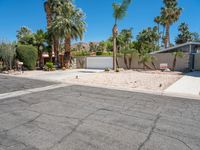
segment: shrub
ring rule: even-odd
[[[99,56],[112,56],[114,54],[111,52],[103,52],[100,51],[96,52],[96,55]]]
[[[75,51],[71,53],[73,54],[71,55],[76,56],[90,56],[90,52],[86,51]]]
[[[9,43],[1,42],[0,45],[0,61],[2,60],[2,62],[0,62],[0,67],[1,71],[4,67],[4,65],[6,70],[11,69],[12,69],[13,64],[15,56],[15,45],[11,43]]]
[[[109,72],[110,70],[110,68],[105,68],[105,72]]]
[[[118,68],[117,67],[116,72],[120,72],[120,69]]]
[[[34,70],[36,66],[37,56],[38,58],[38,53],[36,48],[30,45],[22,45],[18,46],[16,50],[17,56],[18,59],[22,62],[23,62],[25,67],[30,70]]]
[[[55,71],[55,67],[53,63],[51,62],[46,62],[46,63],[43,69],[46,71]]]
[[[114,54],[111,52],[103,52],[102,55],[105,56],[112,56]]]
[[[104,53],[100,51],[96,52],[97,57],[98,56],[100,56]]]

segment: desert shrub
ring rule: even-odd
[[[6,71],[8,69],[12,69],[13,61],[14,63],[15,53],[15,45],[10,43],[1,42],[0,45],[0,62],[1,60],[0,65],[0,70],[2,70],[5,66]]]
[[[120,69],[118,68],[117,67],[116,72],[120,72]]]
[[[25,67],[30,70],[34,70],[36,66],[37,56],[38,58],[38,53],[36,48],[30,45],[22,45],[18,46],[16,50],[17,56],[18,59],[22,62],[23,62]]]
[[[103,52],[100,51],[96,52],[96,55],[99,56],[112,56],[113,53],[111,52]]]
[[[73,51],[72,54],[74,56],[90,56],[90,52],[86,51]]]
[[[53,63],[51,62],[46,62],[46,63],[43,69],[46,71],[54,71],[55,69],[55,67]]]
[[[114,54],[111,52],[103,52],[102,55],[105,56],[112,56]]]
[[[105,72],[109,72],[110,70],[110,68],[105,68]]]
[[[103,53],[104,52],[98,51],[96,53],[97,56],[101,56]]]

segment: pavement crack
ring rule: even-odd
[[[25,109],[32,112],[38,113],[49,116],[54,117],[65,118],[69,119],[80,120],[80,118],[67,116],[68,115],[59,115],[53,114],[42,112],[37,111],[28,109]]]
[[[180,139],[172,136],[161,133],[153,131],[154,133],[159,134],[163,136],[165,136],[176,140],[180,142],[186,146],[189,150],[193,150],[189,145]]]
[[[145,145],[150,139],[154,130],[156,127],[157,123],[160,118],[160,112],[155,119],[153,123],[152,127],[145,140],[144,139],[144,143],[143,141],[139,146],[137,150],[141,150],[144,145],[145,147]]]
[[[15,129],[21,126],[25,125],[34,121],[39,118],[42,114],[40,114],[38,115],[32,119],[27,121],[23,123],[18,125],[6,130],[1,131],[0,133],[4,133],[5,132],[6,133],[11,130]]]
[[[52,149],[57,145],[61,143],[67,138],[74,133],[77,129],[79,127],[83,124],[85,120],[86,120],[91,116],[98,112],[99,111],[103,110],[102,109],[101,107],[100,109],[98,109],[90,113],[86,116],[83,118],[78,120],[78,123],[73,127],[75,128],[72,128],[71,132],[70,132],[64,136],[49,149]]]

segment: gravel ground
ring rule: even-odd
[[[79,84],[85,85],[100,86],[105,87],[105,86],[109,87],[122,88],[130,90],[138,89],[139,90],[143,90],[141,89],[148,90],[159,91],[159,92],[164,90],[176,81],[182,77],[181,73],[177,72],[170,72],[150,71],[122,71],[118,73],[114,72],[105,72],[89,75],[91,76],[78,77],[78,79],[76,78],[72,78],[64,80],[64,82],[74,83]]]

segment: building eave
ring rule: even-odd
[[[155,54],[162,53],[173,50],[179,48],[186,46],[195,45],[196,45],[200,46],[200,42],[188,42],[186,43],[177,45],[173,47],[168,48],[157,51],[152,52],[149,54]]]

